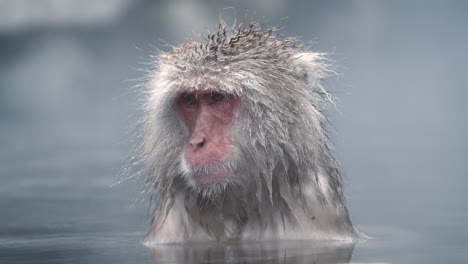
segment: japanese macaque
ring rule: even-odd
[[[350,221],[343,194],[341,176],[331,152],[324,128],[324,109],[332,103],[330,95],[319,83],[329,72],[324,55],[304,50],[300,42],[292,38],[280,39],[275,29],[263,30],[256,24],[230,27],[221,21],[218,31],[200,42],[193,41],[173,48],[170,52],[159,54],[147,84],[144,125],[139,153],[145,165],[146,180],[155,207],[150,230],[144,240],[148,244],[215,240],[219,241],[238,240],[312,239],[340,240],[354,240],[360,236]]]

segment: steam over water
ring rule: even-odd
[[[342,3],[327,1],[199,1],[130,1],[124,0],[82,1],[64,0],[58,9],[54,0],[0,1],[0,263],[357,263],[465,263],[468,259],[468,209],[465,189],[468,183],[468,135],[466,72],[468,37],[466,32],[468,4],[460,1],[349,1]],[[149,227],[146,198],[140,195],[141,178],[135,177],[119,183],[122,166],[131,144],[131,137],[126,135],[139,113],[135,110],[139,104],[130,89],[143,74],[137,71],[152,49],[150,44],[167,51],[160,39],[181,42],[194,31],[204,33],[204,29],[215,26],[220,13],[243,20],[246,12],[252,18],[268,17],[271,25],[279,24],[287,35],[300,35],[302,40],[314,40],[313,50],[332,52],[340,76],[325,81],[324,86],[336,96],[337,110],[331,109],[333,126],[331,136],[335,144],[335,153],[344,170],[346,195],[353,224],[372,238],[357,244],[331,242],[289,241],[202,243],[183,245],[163,245],[149,249],[140,243]]]

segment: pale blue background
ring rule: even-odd
[[[0,0],[0,263],[158,263],[139,242],[148,228],[147,205],[140,193],[141,179],[134,178],[118,184],[122,167],[131,145],[129,132],[138,114],[138,106],[133,87],[144,74],[138,70],[148,67],[143,64],[155,47],[166,50],[163,40],[173,44],[215,27],[220,16],[241,21],[260,20],[271,26],[280,26],[284,35],[299,36],[317,51],[330,52],[338,74],[323,83],[336,96],[337,108],[333,115],[335,151],[344,171],[346,192],[352,217],[356,225],[374,238],[354,248],[352,262],[423,263],[466,263],[468,259],[468,209],[466,194],[468,179],[467,67],[468,59],[468,1],[305,1],[268,0],[254,1],[176,0],[172,1],[88,0]]]

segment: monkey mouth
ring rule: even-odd
[[[220,183],[230,176],[230,168],[226,165],[209,165],[207,166],[199,166],[190,168],[192,176],[196,183],[200,185],[210,185]]]

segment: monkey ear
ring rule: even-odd
[[[314,85],[324,77],[327,70],[325,60],[326,62],[325,54],[321,53],[308,52],[304,52],[297,55],[293,58],[293,64],[296,76],[300,80],[304,81],[310,85]]]

